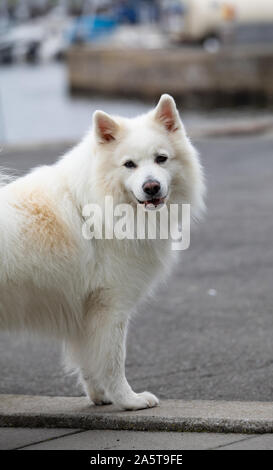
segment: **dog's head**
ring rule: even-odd
[[[105,195],[112,195],[117,203],[143,204],[147,209],[155,209],[160,207],[165,203],[190,203],[195,214],[202,210],[204,188],[202,172],[197,153],[187,137],[173,98],[168,94],[162,95],[156,108],[147,114],[131,119],[110,116],[102,111],[95,111],[93,119],[93,131],[96,144],[97,168],[97,180],[98,188]]]

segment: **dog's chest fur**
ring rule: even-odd
[[[89,293],[100,290],[101,293],[105,290],[113,294],[111,301],[116,302],[122,301],[131,306],[135,302],[150,290],[161,275],[166,274],[166,269],[171,263],[171,253],[169,241],[163,240],[121,240],[94,240],[92,244],[92,251],[94,254],[86,265],[86,275],[90,278]]]

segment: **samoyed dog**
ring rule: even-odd
[[[112,403],[121,409],[134,410],[156,406],[159,402],[156,396],[149,392],[135,393],[127,382],[125,374],[125,347],[128,322],[138,302],[151,292],[159,278],[168,272],[176,253],[172,248],[170,239],[129,238],[84,236],[87,209],[91,203],[102,209],[98,217],[103,228],[109,227],[110,219],[104,212],[106,196],[112,198],[114,208],[120,204],[130,206],[134,216],[139,208],[147,214],[151,208],[158,214],[163,206],[168,208],[172,204],[190,204],[192,216],[197,216],[203,210],[204,182],[197,153],[187,137],[173,98],[165,93],[151,112],[131,119],[109,115],[101,111],[94,112],[92,128],[80,143],[52,165],[39,167],[24,176],[8,181],[1,179],[0,198],[0,249],[2,261],[0,271],[0,326],[2,330],[35,332],[62,340],[66,364],[77,373],[87,395],[94,405]]]

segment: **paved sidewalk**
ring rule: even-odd
[[[269,450],[273,449],[273,434],[251,435],[246,434],[220,433],[201,433],[147,432],[100,430],[62,429],[42,429],[38,428],[34,429],[16,428],[0,428],[0,450],[22,449],[31,450],[142,450],[207,450],[205,449],[216,450]]]

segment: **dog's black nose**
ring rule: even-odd
[[[144,192],[150,196],[154,196],[159,192],[160,188],[160,184],[158,181],[154,180],[149,180],[145,182],[142,187]]]

